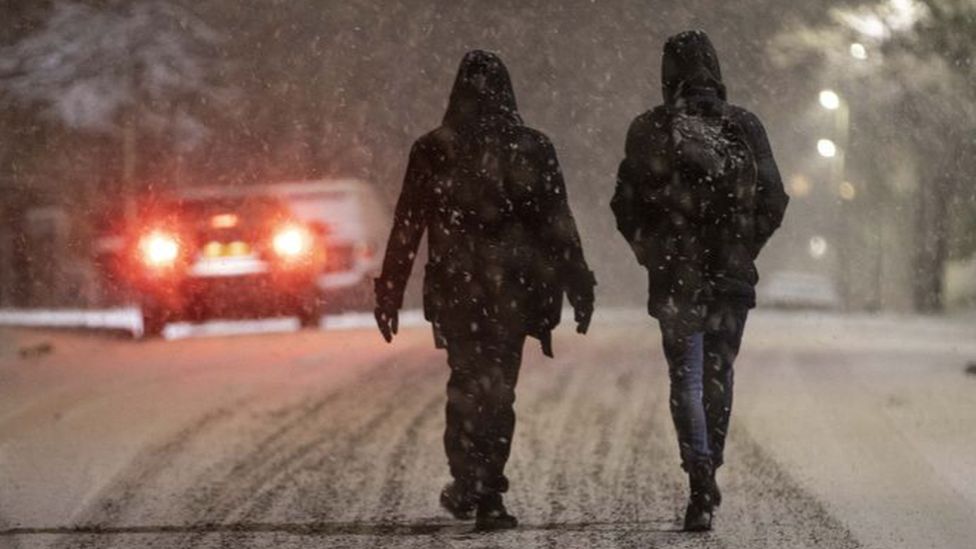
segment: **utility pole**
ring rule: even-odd
[[[837,270],[838,283],[844,308],[849,310],[851,295],[851,233],[849,223],[849,213],[848,202],[854,198],[856,191],[852,184],[846,181],[845,170],[846,157],[849,144],[850,122],[850,111],[848,102],[831,89],[825,89],[819,93],[819,103],[825,109],[833,113],[833,125],[832,138],[818,139],[817,148],[819,154],[830,161],[830,183],[832,192],[837,193],[841,199],[836,236],[837,255],[838,259]]]

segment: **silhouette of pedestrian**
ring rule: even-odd
[[[628,131],[625,157],[620,166],[612,205],[618,228],[632,248],[640,264],[647,268],[649,281],[648,312],[659,320],[671,383],[671,411],[678,437],[682,466],[689,474],[690,498],[684,521],[685,530],[708,530],[721,497],[714,474],[721,464],[732,404],[733,363],[738,353],[748,310],[755,306],[755,285],[759,278],[753,261],[782,220],[788,200],[761,121],[747,110],[728,104],[717,55],[705,32],[691,30],[669,38],[663,50],[662,73],[664,104],[636,117]]]
[[[425,317],[432,323],[436,346],[447,350],[451,372],[448,384],[444,444],[453,480],[441,493],[440,504],[458,518],[469,518],[475,512],[478,529],[513,528],[518,521],[506,511],[501,495],[509,489],[504,470],[513,438],[515,389],[526,335],[539,339],[545,355],[552,356],[550,331],[559,323],[564,291],[572,304],[579,332],[585,334],[592,314],[594,277],[586,265],[553,145],[543,133],[522,125],[507,69],[495,54],[475,50],[463,57],[442,125],[417,140],[413,146],[380,277],[375,283],[377,325],[388,342],[397,331],[397,314],[422,234],[428,233],[429,259],[425,269],[423,298]]]

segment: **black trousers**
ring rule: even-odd
[[[444,444],[452,476],[458,482],[480,494],[502,493],[508,490],[508,481],[504,474],[504,469],[510,453],[515,423],[514,400],[525,336],[486,336],[475,339],[447,338],[448,362],[452,371],[447,386],[446,426]]]

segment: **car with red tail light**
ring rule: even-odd
[[[322,294],[318,286],[318,279],[327,261],[326,226],[299,219],[282,199],[264,195],[196,199],[184,197],[152,200],[140,208],[137,218],[123,238],[121,276],[134,292],[141,308],[144,336],[159,335],[168,322],[181,321],[199,322],[213,318],[240,318],[287,315],[297,316],[302,326],[317,326],[322,313]]]
[[[317,284],[325,299],[325,304],[328,314],[354,310],[373,310],[373,278],[378,275],[382,260],[382,252],[390,232],[391,207],[378,191],[376,185],[356,178],[337,177],[326,179],[288,181],[232,187],[205,186],[182,189],[179,193],[185,198],[199,200],[207,199],[218,200],[229,197],[268,196],[283,200],[297,218],[312,225],[327,228],[326,251],[328,258],[318,276]]]

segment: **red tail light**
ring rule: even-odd
[[[169,267],[175,264],[180,254],[180,244],[177,238],[173,235],[160,230],[156,230],[146,234],[139,240],[139,248],[143,262],[150,267],[159,268]]]
[[[281,258],[290,260],[299,259],[309,256],[313,250],[313,237],[310,231],[304,227],[296,224],[289,224],[278,229],[274,234],[272,241],[272,247],[276,254]]]

